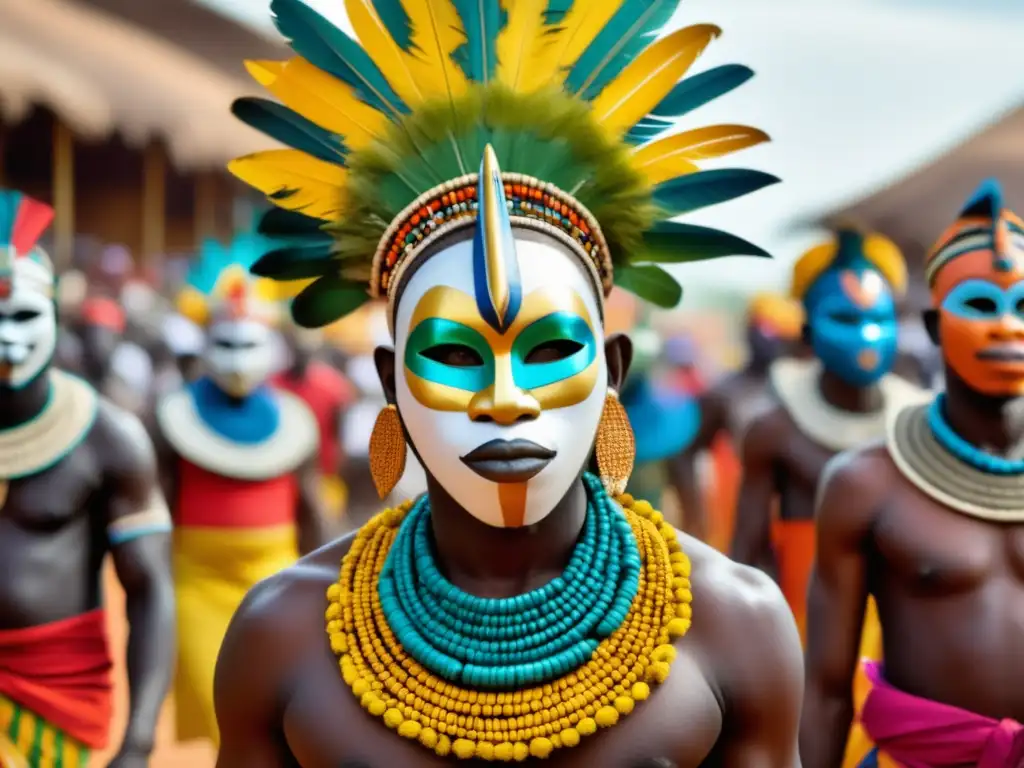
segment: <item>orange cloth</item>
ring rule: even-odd
[[[101,750],[107,743],[113,710],[111,670],[112,662],[107,639],[104,612],[98,609],[81,615],[37,626],[0,631],[0,693],[88,747]]]
[[[773,522],[772,539],[778,571],[779,585],[795,617],[802,641],[806,636],[807,589],[814,561],[816,548],[814,520],[781,520],[776,518]]]
[[[708,543],[720,552],[728,553],[731,543],[735,521],[735,514],[742,472],[740,462],[731,440],[726,435],[719,435],[713,442],[711,452],[714,471],[714,481],[709,491],[706,506],[709,515],[708,526]]]

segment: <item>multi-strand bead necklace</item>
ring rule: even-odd
[[[454,587],[438,570],[429,539],[430,508],[426,498],[384,511],[360,530],[343,561],[339,581],[328,589],[327,630],[344,679],[366,710],[407,739],[416,740],[439,755],[505,761],[547,757],[555,748],[572,747],[601,727],[610,727],[650,695],[650,685],[665,681],[675,654],[672,639],[684,635],[691,623],[690,565],[671,527],[646,503],[624,495],[612,501],[596,478],[586,474],[588,509],[583,533],[563,574],[539,589],[509,599],[479,598]]]

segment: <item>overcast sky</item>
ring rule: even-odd
[[[786,266],[815,236],[790,234],[788,223],[858,198],[948,150],[1024,100],[1024,0],[684,0],[672,21],[674,27],[713,21],[725,32],[704,54],[693,71],[735,61],[754,67],[757,77],[737,91],[687,116],[685,128],[716,123],[746,123],[762,128],[773,137],[773,143],[727,159],[721,165],[755,167],[778,174],[784,183],[691,217],[686,220],[726,228],[768,248],[777,257],[775,262],[731,260],[681,268],[679,275],[689,287],[712,283],[751,287],[779,287],[789,282]],[[269,35],[275,35],[266,0],[198,0]],[[307,0],[308,4],[349,31],[342,0]]]

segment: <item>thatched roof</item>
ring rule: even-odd
[[[270,146],[267,140],[232,117],[228,108],[233,99],[253,90],[240,74],[235,76],[206,58],[113,14],[70,0],[0,0],[0,107],[6,120],[21,119],[28,104],[43,103],[85,138],[97,137],[118,130],[130,144],[142,145],[154,137],[165,141],[173,162],[181,169],[222,167],[232,157]],[[134,0],[137,5],[154,6],[160,3]]]

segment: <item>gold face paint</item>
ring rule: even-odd
[[[568,407],[584,401],[597,384],[598,364],[593,321],[582,298],[570,288],[540,288],[526,295],[513,323],[504,334],[496,331],[481,316],[474,297],[443,284],[430,289],[421,297],[410,319],[410,338],[405,357],[405,376],[411,393],[423,407],[444,411],[467,411],[472,418],[488,417],[505,425],[525,416],[536,417],[541,410]],[[544,346],[574,344],[577,349],[560,360],[530,363],[530,353]],[[437,359],[438,354],[449,355],[443,362]]]

